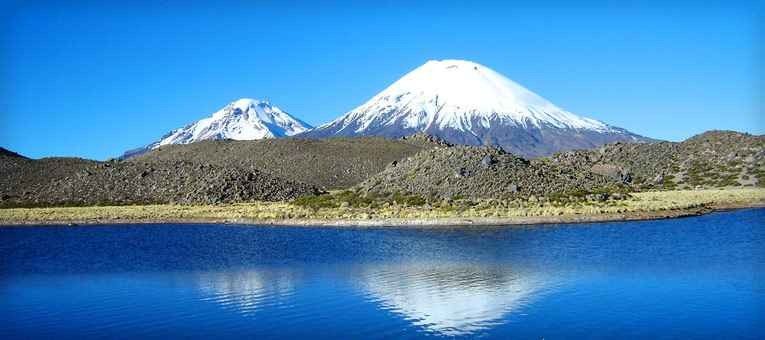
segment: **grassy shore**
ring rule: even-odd
[[[735,188],[733,189],[669,191],[635,193],[622,200],[576,202],[572,203],[517,201],[472,201],[467,204],[446,203],[409,205],[405,204],[384,204],[371,207],[345,205],[321,207],[309,207],[293,202],[262,202],[221,205],[164,205],[20,208],[0,209],[0,224],[37,224],[159,222],[221,222],[296,225],[446,225],[469,224],[515,224],[625,220],[659,218],[693,215],[717,209],[765,205],[765,188]]]

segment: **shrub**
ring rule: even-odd
[[[334,202],[333,198],[331,194],[324,194],[315,196],[311,195],[303,196],[296,198],[293,202],[295,205],[306,208],[309,208],[315,211],[324,208],[334,208],[338,207],[338,203]]]
[[[404,194],[397,192],[392,195],[392,200],[398,204],[409,206],[420,206],[425,205],[426,201],[423,197],[416,195],[408,194]]]

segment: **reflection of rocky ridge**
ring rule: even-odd
[[[293,293],[295,288],[296,274],[288,271],[271,272],[265,271],[250,271],[237,272],[217,272],[203,273],[198,277],[199,287],[201,291],[208,295],[208,300],[213,301],[223,306],[232,307],[242,314],[249,314],[254,312],[264,304],[287,297]]]
[[[401,265],[366,269],[360,274],[363,287],[373,299],[386,309],[403,316],[414,324],[442,335],[468,335],[497,324],[510,312],[521,307],[547,284],[542,278],[536,275],[524,275],[510,271],[501,267],[479,267],[468,265],[431,266],[427,265]]]

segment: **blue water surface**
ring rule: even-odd
[[[395,338],[508,338],[529,339],[594,338],[765,338],[765,209],[750,209],[668,220],[609,223],[542,225],[521,227],[366,228],[334,228],[159,224],[139,225],[0,227],[0,338],[331,338],[354,339]]]

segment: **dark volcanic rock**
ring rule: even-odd
[[[377,173],[390,164],[425,149],[447,144],[431,136],[417,135],[398,140],[391,140],[377,137],[348,139],[336,138],[323,141],[292,139],[249,141],[206,141],[184,145],[172,145],[123,161],[99,162],[75,158],[47,158],[39,160],[27,159],[9,151],[0,153],[0,206],[79,205],[153,203],[203,203],[236,202],[259,200],[288,200],[303,195],[320,193],[322,187],[335,188],[352,186]]]
[[[614,186],[619,183],[604,176],[585,170],[559,166],[546,161],[529,161],[493,147],[452,146],[425,150],[393,167],[389,168],[358,186],[360,191],[381,194],[407,193],[430,197],[449,199],[455,197],[478,198],[495,198],[499,199],[573,193]]]
[[[34,191],[44,187],[56,179],[71,177],[100,163],[95,161],[78,158],[57,157],[45,158],[35,160],[22,157],[14,157],[0,156],[0,194],[12,197],[18,197],[21,193]]]
[[[310,140],[291,138],[248,141],[205,141],[184,145],[168,145],[131,159],[127,162],[148,163],[175,161],[188,161],[194,163],[209,163],[227,167],[237,167],[261,171],[279,177],[328,189],[346,188],[355,185],[376,174],[393,162],[413,155],[422,150],[448,144],[435,138],[421,134],[396,140],[375,137],[353,138],[332,138],[324,140]]]
[[[421,134],[398,140],[378,138],[334,138],[326,140],[289,139],[252,141],[213,141],[165,147],[127,161],[100,162],[76,158],[56,158],[30,159],[0,148],[0,207],[19,206],[167,203],[217,203],[262,200],[288,200],[299,196],[319,193],[324,188],[356,187],[359,191],[390,194],[411,193],[428,197],[451,198],[459,196],[473,198],[536,198],[620,187],[625,184],[634,190],[765,185],[765,137],[726,131],[711,131],[678,143],[614,143],[592,150],[570,151],[530,161],[491,147],[453,146],[437,138]],[[602,199],[596,195],[590,199]]]
[[[27,158],[19,154],[4,148],[0,147],[0,157],[18,158],[22,158],[26,159]]]
[[[140,164],[123,162],[103,163],[76,159],[58,158],[60,159],[27,160],[13,171],[0,175],[0,206],[34,206],[167,203],[185,203],[206,204],[257,201],[282,201],[309,194],[319,194],[320,190],[312,186],[281,179],[259,171],[236,168],[228,168],[207,164],[196,164],[188,162],[171,162],[148,164]]]
[[[730,131],[708,131],[680,143],[666,142],[645,144],[615,143],[592,150],[582,150],[560,153],[551,157],[551,161],[560,164],[594,171],[629,184],[638,189],[662,188],[666,189],[679,188],[741,186],[765,185],[765,136],[758,136]]]

